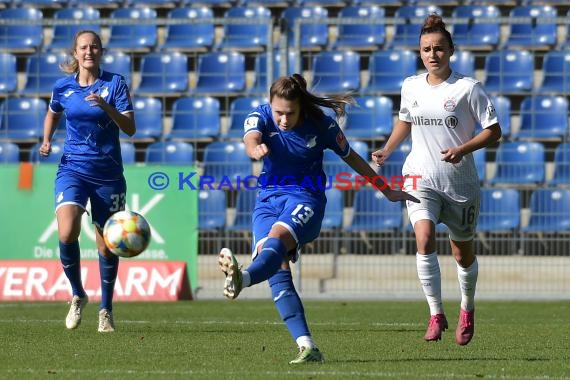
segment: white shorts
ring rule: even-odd
[[[421,187],[415,190],[409,190],[408,192],[420,200],[420,203],[406,202],[409,220],[413,227],[418,220],[431,220],[434,224],[443,223],[448,227],[449,233],[449,238],[455,241],[468,241],[473,239],[475,235],[480,206],[480,196],[461,203],[450,199],[442,193],[430,188]]]

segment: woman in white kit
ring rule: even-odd
[[[399,117],[385,146],[372,154],[372,160],[381,167],[393,150],[411,134],[412,148],[403,165],[403,175],[421,175],[414,189],[412,180],[406,181],[405,190],[419,199],[420,203],[407,202],[408,215],[414,230],[417,248],[416,258],[418,275],[429,306],[431,316],[424,339],[428,341],[440,340],[443,332],[448,326],[442,303],[440,268],[436,250],[435,227],[437,223],[442,222],[447,225],[452,253],[456,261],[461,298],[458,323],[456,331],[456,342],[460,345],[467,345],[474,335],[474,300],[478,271],[478,266],[473,244],[480,204],[480,186],[472,152],[500,140],[501,132],[494,106],[479,81],[451,70],[449,62],[454,50],[452,38],[440,16],[434,14],[427,17],[421,29],[419,41],[420,55],[427,72],[406,78],[402,86]],[[475,136],[476,126],[479,122],[483,130]]]

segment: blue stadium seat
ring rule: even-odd
[[[347,135],[351,138],[370,140],[374,140],[383,139],[391,133],[393,121],[393,102],[391,98],[384,96],[357,96],[354,98],[356,105],[347,107],[347,113],[344,127]]]
[[[472,153],[477,171],[478,176],[481,182],[485,182],[486,180],[486,153],[487,149],[485,148],[480,148]]]
[[[198,97],[183,97],[174,101],[172,108],[172,127],[166,138],[172,140],[178,139],[196,141],[211,141],[219,136],[221,127],[220,110],[220,103],[218,99],[211,97]]]
[[[553,165],[554,166],[553,171],[552,178],[547,181],[547,185],[570,185],[570,142],[562,142],[556,146],[554,154]]]
[[[145,53],[150,51],[156,47],[158,38],[157,24],[145,22],[148,21],[156,20],[157,16],[157,10],[149,8],[119,8],[111,12],[110,19],[126,21],[124,23],[111,25],[109,31],[109,40],[106,47],[108,49],[120,50],[135,53]]]
[[[456,49],[450,59],[450,64],[452,69],[457,72],[467,76],[475,78],[475,55],[471,51],[465,50],[458,50]]]
[[[43,28],[42,24],[43,18],[43,14],[41,10],[33,8],[7,8],[0,11],[0,20],[9,20],[7,19],[22,20],[21,24],[7,24],[0,25],[0,50],[8,52],[23,54],[27,54],[36,52],[40,49],[43,42]]]
[[[353,210],[353,216],[351,222],[344,228],[350,232],[357,232],[361,231],[370,232],[395,232],[401,229],[403,225],[402,205],[401,202],[391,202],[385,198],[380,191],[372,188],[361,188],[359,191],[355,192]]]
[[[245,57],[243,53],[237,52],[210,52],[199,56],[196,86],[192,90],[195,94],[224,95],[242,93],[246,88],[246,80]]]
[[[548,140],[561,140],[567,135],[568,129],[568,116],[569,108],[567,98],[562,96],[538,95],[524,97],[520,107],[520,128],[513,138],[517,139]]]
[[[39,154],[39,150],[41,143],[34,144],[30,149],[29,158],[29,162],[37,164],[59,164],[63,155],[64,149],[63,150],[64,144],[63,142],[51,141],[51,150],[50,154],[46,157]]]
[[[132,65],[131,56],[120,51],[106,51],[103,55],[101,65],[102,68],[107,71],[123,75],[124,76],[128,86],[131,87],[132,83]]]
[[[461,5],[454,8],[452,12],[453,28],[453,42],[462,49],[469,50],[491,50],[497,47],[500,41],[500,23],[499,19],[501,15],[499,8],[495,5]]]
[[[123,0],[89,0],[88,4],[90,8],[91,7],[98,9],[114,9],[119,7],[123,5]],[[86,5],[85,0],[69,0],[68,7],[73,8],[81,7]]]
[[[353,51],[372,51],[382,47],[385,42],[386,36],[386,25],[384,24],[385,10],[381,7],[373,5],[369,6],[346,6],[339,11],[338,18],[338,29],[337,38],[333,45],[333,49],[345,49]],[[357,19],[362,20],[362,23],[353,23],[351,19]],[[351,22],[348,22],[349,18]]]
[[[276,52],[272,54],[273,58],[273,74],[271,80],[268,81],[268,67],[267,56],[271,53],[266,52],[260,53],[255,56],[254,67],[254,80],[252,86],[246,91],[250,95],[264,95],[268,94],[271,83],[276,79],[282,75],[290,75],[296,72],[296,62],[298,55],[295,51],[289,51],[287,60],[282,60],[282,54]]]
[[[17,68],[16,57],[13,53],[0,52],[0,93],[4,95],[17,92]]]
[[[500,126],[502,131],[502,135],[503,139],[508,139],[511,134],[511,102],[509,97],[506,96],[496,95],[491,96],[491,100],[495,108]]]
[[[570,51],[549,51],[544,56],[542,68],[543,79],[538,89],[539,92],[544,94],[549,93],[560,95],[566,94],[570,92]]]
[[[493,185],[506,184],[520,186],[536,186],[544,183],[545,177],[545,154],[544,145],[538,142],[516,141],[503,143],[497,148],[496,159],[496,171],[490,182]]]
[[[46,49],[51,51],[58,50],[69,50],[73,43],[76,33],[83,30],[92,30],[101,36],[101,28],[99,23],[89,23],[89,21],[98,21],[100,18],[100,11],[97,9],[88,7],[82,8],[71,8],[67,7],[56,11],[53,16],[55,21],[63,21],[68,23],[55,24],[53,30],[53,37]],[[72,24],[68,22],[81,20],[82,23]]]
[[[296,4],[299,6],[320,6],[329,8],[334,7],[343,7],[347,1],[343,0],[296,0]]]
[[[555,233],[566,232],[570,231],[570,189],[551,189],[541,188],[533,191],[530,197],[529,209],[530,213],[530,219],[528,225],[523,227],[522,231],[526,233],[534,233],[538,232]]]
[[[519,48],[526,49],[551,49],[557,44],[557,20],[556,22],[557,13],[556,8],[546,5],[530,5],[528,6],[516,6],[511,9],[509,13],[509,34],[504,46],[507,49],[515,49]]]
[[[189,86],[188,73],[188,59],[186,55],[175,52],[162,52],[160,53],[148,53],[142,56],[141,61],[140,78],[140,82],[134,93],[140,96],[178,96],[187,91]]]
[[[124,6],[139,7],[146,7],[159,9],[159,10],[172,8],[179,4],[179,0],[125,0]]]
[[[521,212],[520,192],[516,189],[498,188],[483,188],[481,191],[481,203],[480,212],[477,225],[478,232],[494,233],[515,232],[519,230],[521,222],[520,216]]]
[[[122,160],[123,164],[127,165],[128,164],[134,164],[136,161],[136,149],[133,143],[125,141],[121,141],[120,144],[121,148]]]
[[[396,9],[394,16],[395,29],[394,34],[387,47],[390,49],[419,49],[419,35],[425,18],[431,14],[443,15],[442,10],[439,6],[433,5],[405,5]]]
[[[321,227],[321,231],[332,230],[339,230],[343,227],[344,204],[343,195],[343,191],[333,187],[325,191],[327,201],[324,217],[322,221]]]
[[[245,97],[239,97],[233,100],[230,105],[229,126],[227,132],[223,133],[221,137],[228,139],[242,139],[244,132],[244,122],[247,116],[254,108],[263,103],[267,102],[267,99],[263,97],[257,97],[253,96],[251,97],[247,96]]]
[[[36,142],[43,133],[43,123],[47,107],[46,101],[40,98],[21,97],[19,98],[7,98],[0,106],[0,135],[16,142]]]
[[[251,218],[252,212],[255,206],[257,191],[242,189],[237,192],[236,201],[235,212],[235,216],[232,223],[226,227],[227,230],[232,231],[247,231],[251,230],[251,226],[252,222]]]
[[[402,5],[404,3],[400,0],[352,0],[352,5],[357,6],[373,6],[373,5],[385,7],[398,7]]]
[[[281,16],[286,21],[288,44],[295,49],[297,49],[296,44],[295,28],[296,20],[306,20],[317,21],[322,19],[323,23],[301,23],[299,31],[298,41],[300,50],[322,50],[328,43],[328,26],[325,20],[328,16],[328,9],[318,6],[311,6],[303,7],[293,6],[285,9]]]
[[[336,182],[336,176],[340,173],[347,173],[342,176],[343,181],[354,180],[354,176],[358,175],[346,162],[333,151],[327,148],[323,153],[323,169],[328,180],[332,176],[332,180]],[[370,161],[369,147],[366,142],[357,140],[351,140],[350,143],[351,148],[356,152],[366,161]],[[343,187],[347,186],[345,183]]]
[[[184,165],[189,165],[194,163],[194,149],[192,145],[188,143],[180,141],[175,142],[171,141],[158,141],[148,145],[146,150],[145,161],[146,163],[161,164]]]
[[[204,6],[192,6],[188,8],[177,8],[173,9],[168,12],[167,19],[187,19],[189,23],[177,23],[167,24],[165,31],[165,38],[164,43],[160,45],[160,49],[168,51],[189,52],[195,51],[200,52],[205,52],[213,47],[215,40],[215,28],[213,20],[214,16],[212,9]]]
[[[236,0],[181,0],[181,4],[182,6],[193,5],[201,5],[206,6],[212,8],[228,8],[236,5],[238,1]]]
[[[415,75],[417,71],[417,57],[416,53],[410,50],[380,50],[373,53],[370,57],[368,70],[369,72],[369,80],[363,91],[364,94],[400,94],[402,84],[405,78],[411,75]]]
[[[408,139],[399,145],[390,155],[385,162],[383,166],[377,168],[378,174],[383,176],[387,179],[396,178],[399,176],[402,176],[402,168],[406,158],[411,150],[411,143]]]
[[[221,50],[234,50],[246,52],[259,51],[265,50],[269,40],[270,32],[272,29],[272,18],[271,11],[267,8],[263,6],[255,7],[233,7],[229,9],[224,13],[224,18],[229,22],[223,25],[222,40],[218,47]]]
[[[324,51],[314,55],[312,67],[312,89],[317,93],[325,94],[344,93],[354,91],[358,91],[360,87],[360,54],[350,51]]]
[[[134,116],[137,129],[135,135],[131,137],[122,132],[120,134],[122,139],[132,139],[135,141],[143,142],[145,141],[149,142],[157,140],[161,138],[163,131],[162,123],[163,119],[163,107],[162,102],[159,98],[147,97],[141,97],[135,96],[132,100],[134,111]]]
[[[0,164],[12,164],[19,163],[19,158],[20,150],[18,145],[14,143],[10,142],[6,142],[0,141]]]
[[[212,231],[210,230],[220,231],[224,229],[226,225],[226,217],[228,212],[227,205],[226,192],[219,190],[200,190],[198,196],[199,201],[198,204],[198,227],[200,231]]]
[[[67,57],[66,53],[49,53],[46,52],[33,55],[27,57],[25,76],[26,78],[24,86],[20,91],[22,95],[47,97],[50,96],[56,81],[65,75],[59,68],[60,64],[67,61]]]
[[[295,0],[241,0],[240,5],[245,6],[264,6],[272,9],[279,8],[283,8],[291,6],[295,3]]]
[[[486,77],[484,83],[486,90],[491,93],[510,94],[522,93],[531,91],[533,87],[534,69],[534,55],[526,50],[499,50],[488,53],[485,58],[485,64],[484,69]]]
[[[242,142],[224,141],[215,141],[205,146],[203,162],[204,168],[203,176],[208,176],[212,177],[215,183],[226,182],[234,184],[239,182],[243,183],[244,179],[252,174],[252,164],[251,160],[247,155],[245,151],[245,147]]]
[[[68,6],[68,0],[13,0],[12,3],[13,6],[19,6],[23,5],[34,8],[39,9],[47,9],[51,8],[53,9],[57,9]]]

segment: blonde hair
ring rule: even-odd
[[[60,69],[65,73],[70,74],[79,72],[79,64],[77,60],[74,56],[74,53],[77,47],[77,42],[80,36],[84,34],[92,34],[95,38],[101,49],[103,52],[102,42],[100,37],[95,31],[89,30],[82,30],[77,32],[74,38],[73,43],[68,53],[70,58],[64,62],[59,65]]]

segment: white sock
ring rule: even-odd
[[[250,286],[251,282],[251,278],[249,272],[245,271],[242,271],[242,288],[244,288]]]
[[[440,268],[436,251],[431,254],[425,255],[417,253],[416,256],[416,260],[418,277],[420,281],[427,301],[429,306],[431,315],[442,314],[444,313],[443,309],[441,291],[441,277]]]
[[[474,261],[468,268],[464,268],[457,264],[457,268],[458,278],[461,294],[461,307],[463,310],[470,311],[474,309],[474,302],[476,287],[478,276],[478,262],[476,256]]]
[[[315,348],[316,346],[311,336],[301,336],[296,339],[296,342],[299,348],[306,347],[311,348]]]

